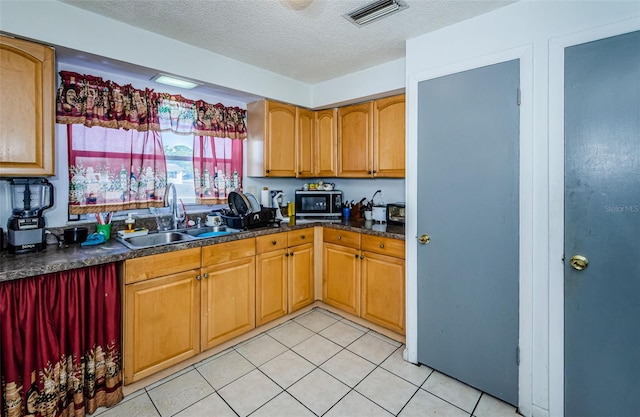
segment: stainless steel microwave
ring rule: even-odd
[[[319,190],[309,191],[295,190],[295,215],[300,217],[311,216],[336,217],[341,217],[342,213],[343,195],[342,191],[335,190],[329,191],[321,191]]]

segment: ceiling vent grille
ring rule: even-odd
[[[402,10],[408,7],[402,0],[378,0],[350,12],[344,15],[345,18],[357,26],[362,26],[384,17]]]

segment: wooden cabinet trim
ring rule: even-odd
[[[361,240],[361,249],[364,251],[368,251],[403,259],[405,258],[405,242],[402,240],[370,235],[362,235]]]
[[[247,238],[233,241],[202,247],[202,266],[204,267],[230,261],[236,259],[254,256],[256,252],[256,238]]]
[[[360,249],[361,234],[356,232],[347,231],[339,229],[328,228],[324,228],[323,235],[323,241],[327,243],[332,243],[338,245],[349,247],[356,249]]]
[[[290,247],[308,243],[314,243],[314,228],[307,228],[305,229],[301,229],[297,230],[289,231],[287,235],[288,241],[288,246]]]
[[[277,233],[261,236],[256,237],[256,253],[260,254],[273,251],[285,249],[288,245],[287,232],[280,232],[282,233]]]
[[[143,281],[191,269],[200,268],[201,263],[200,256],[200,248],[191,248],[167,253],[152,255],[131,259],[125,261],[125,283],[130,284],[136,282]]]

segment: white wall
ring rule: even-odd
[[[407,228],[407,307],[408,311],[407,356],[415,360],[417,326],[416,307],[417,274],[415,261],[417,252],[416,236],[427,231],[418,231],[415,217],[418,167],[417,142],[417,87],[419,81],[491,63],[501,57],[521,54],[521,79],[523,83],[523,105],[521,110],[521,134],[527,146],[521,148],[521,253],[520,341],[522,353],[520,371],[520,412],[527,416],[559,416],[563,415],[562,326],[562,312],[550,304],[550,299],[561,297],[562,286],[550,280],[550,273],[562,257],[561,246],[556,243],[562,240],[562,212],[554,202],[559,196],[552,192],[555,184],[562,184],[562,170],[550,165],[556,158],[552,150],[562,149],[562,135],[550,134],[550,122],[562,117],[549,112],[563,112],[553,104],[562,96],[551,79],[562,79],[562,65],[550,59],[549,45],[559,38],[607,26],[609,35],[640,28],[640,1],[594,1],[556,2],[522,1],[487,14],[408,41],[406,63],[407,87],[407,202],[409,213]]]

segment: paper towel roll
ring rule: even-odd
[[[265,188],[261,192],[261,202],[262,206],[266,207],[270,207],[271,205],[271,199],[270,190]]]

